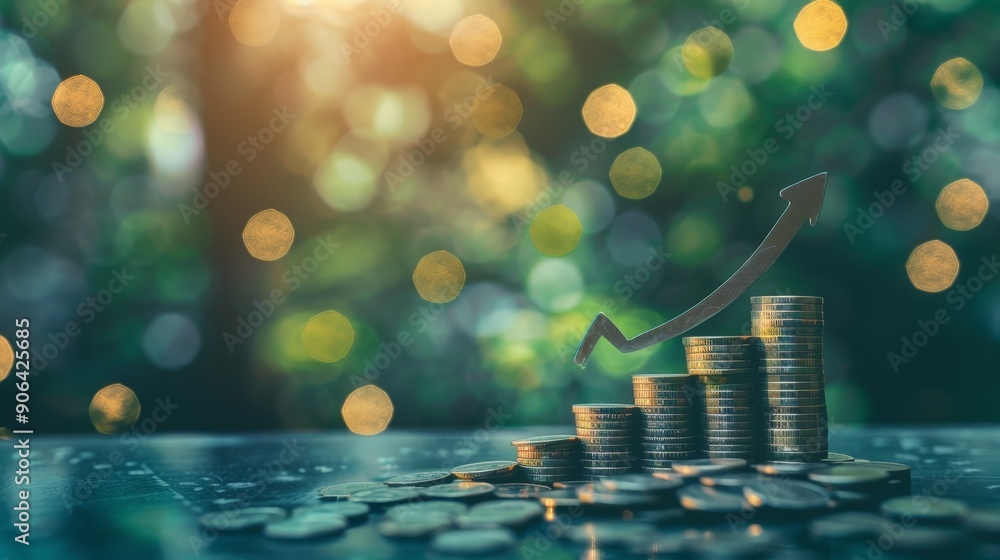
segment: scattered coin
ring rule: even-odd
[[[809,531],[813,538],[824,541],[855,540],[862,541],[880,535],[886,520],[881,516],[865,512],[845,512],[831,515],[812,521],[809,526]]]
[[[429,471],[427,472],[420,472],[396,476],[385,481],[386,486],[390,487],[411,486],[419,487],[445,483],[450,481],[453,477],[451,473],[442,471]]]
[[[259,530],[267,524],[285,519],[288,513],[283,509],[275,507],[249,507],[230,511],[208,513],[200,516],[199,521],[202,526],[222,532],[230,532],[253,531]]]
[[[541,495],[552,491],[548,486],[536,484],[511,483],[505,484],[496,484],[494,492],[495,497],[509,499],[533,499]]]
[[[455,530],[442,533],[437,535],[432,542],[431,547],[434,551],[444,554],[482,555],[500,552],[512,548],[516,542],[514,534],[508,529],[477,529],[473,530]]]
[[[517,462],[513,461],[487,461],[469,464],[453,468],[451,472],[455,477],[464,480],[480,480],[504,477],[512,475],[518,466]]]
[[[744,496],[749,504],[755,507],[765,507],[783,510],[819,510],[828,508],[831,497],[828,491],[817,485],[797,480],[783,480],[770,479],[753,482],[743,488]]]
[[[746,460],[735,458],[729,459],[699,459],[673,462],[672,469],[679,474],[685,477],[698,477],[709,474],[716,474],[728,472],[734,472],[746,468],[748,464]]]
[[[697,484],[690,484],[678,490],[678,498],[681,506],[686,510],[703,513],[724,514],[738,514],[745,506],[745,501],[741,494],[734,492],[721,490]]]
[[[476,529],[502,526],[507,527],[517,527],[540,518],[545,511],[538,501],[518,500],[498,500],[483,502],[475,505],[467,512],[456,517],[454,521],[457,526],[464,529]]]
[[[317,491],[321,499],[328,500],[347,500],[353,492],[387,487],[384,483],[370,482],[349,482],[326,486],[321,488]]]
[[[453,516],[443,512],[427,512],[418,518],[385,518],[376,526],[379,533],[386,537],[403,539],[412,538],[427,538],[453,528]]]
[[[876,485],[888,482],[888,474],[880,469],[863,467],[864,463],[844,463],[834,466],[816,470],[808,474],[809,479],[829,487],[840,488],[850,488]]]
[[[420,492],[424,497],[445,499],[468,500],[477,499],[492,494],[495,488],[491,483],[461,481],[428,487],[421,488]]]
[[[375,489],[363,490],[351,493],[349,500],[353,501],[360,502],[375,506],[385,506],[399,503],[418,498],[421,494],[421,489],[417,487],[400,487],[390,488],[384,487]]]
[[[405,504],[394,506],[386,510],[383,519],[390,519],[404,523],[417,520],[427,516],[437,516],[446,515],[449,519],[466,512],[468,508],[465,504],[457,501],[437,500],[429,500],[427,501],[417,501]]]
[[[370,508],[366,503],[345,501],[343,502],[331,502],[299,507],[292,510],[292,517],[302,516],[329,515],[339,515],[351,520],[361,519],[365,517],[369,514]]]
[[[268,523],[264,528],[263,534],[269,537],[279,539],[301,540],[334,535],[343,532],[348,524],[348,520],[342,516],[331,514],[322,516],[299,516]]]

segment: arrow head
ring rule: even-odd
[[[819,217],[825,193],[828,173],[824,172],[811,177],[785,188],[779,192],[780,196],[789,202],[790,207],[797,213],[809,218],[811,226],[815,226]]]

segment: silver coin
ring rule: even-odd
[[[376,506],[384,506],[392,504],[396,504],[418,498],[421,494],[421,489],[417,487],[396,487],[394,488],[379,488],[355,492],[350,495],[350,500]]]
[[[580,458],[576,457],[571,459],[536,459],[518,458],[517,463],[523,467],[567,467],[575,465]]]
[[[709,474],[715,474],[738,471],[747,467],[747,461],[737,459],[731,460],[719,460],[701,459],[699,460],[677,461],[672,466],[673,470],[684,477],[697,477]]]
[[[638,447],[638,443],[630,438],[627,443],[623,444],[613,443],[615,444],[606,444],[600,443],[588,444],[586,447],[586,452],[621,452],[633,450]]]
[[[420,490],[421,495],[425,497],[432,498],[466,500],[479,498],[493,493],[494,487],[491,483],[460,481],[446,484],[422,488]]]
[[[808,463],[819,462],[828,455],[826,450],[816,451],[802,451],[783,453],[769,450],[765,453],[769,461],[780,462],[804,462]]]
[[[594,432],[599,433],[607,431],[630,431],[635,429],[634,421],[626,423],[594,422],[577,419],[575,424],[577,431],[584,430],[588,433]]]
[[[301,540],[329,536],[342,533],[348,524],[347,519],[342,516],[331,514],[323,516],[302,516],[271,522],[264,527],[263,534],[268,537],[279,539]]]
[[[199,517],[199,522],[202,526],[222,532],[258,531],[267,524],[285,519],[288,513],[283,509],[276,507],[248,507],[230,511],[206,513]]]
[[[429,486],[448,482],[453,478],[451,473],[443,471],[427,471],[400,475],[389,479],[385,481],[386,486],[390,487],[409,486]]]
[[[626,474],[606,478],[596,483],[593,487],[615,492],[634,492],[659,495],[664,494],[672,494],[683,485],[682,477],[668,478],[659,478],[643,474]]]
[[[579,448],[570,451],[562,452],[535,452],[519,450],[516,454],[518,461],[522,459],[533,460],[544,460],[548,459],[557,460],[572,460],[578,457],[580,452]]]
[[[320,499],[329,500],[347,500],[352,492],[381,488],[387,487],[384,483],[368,482],[349,482],[325,486],[317,490]]]
[[[751,505],[783,510],[794,510],[799,511],[828,509],[831,499],[830,493],[818,485],[796,480],[783,480],[777,481],[772,479],[753,482],[743,488],[744,497]]]
[[[638,430],[632,429],[597,429],[577,428],[577,434],[584,442],[584,449],[590,439],[607,440],[626,440],[638,432]]]
[[[839,463],[854,462],[855,458],[846,454],[834,452],[828,452],[827,458],[824,459],[823,462],[830,463]],[[903,468],[899,470],[905,470],[908,479],[910,470],[909,466],[897,463],[879,463],[879,468],[883,465],[893,465]],[[890,478],[892,478],[892,474],[890,471]]]
[[[678,400],[671,398],[649,397],[635,397],[634,400],[637,406],[644,409],[649,408],[665,408],[677,410],[675,409],[681,406],[688,407],[692,405],[693,398],[685,405],[680,405]]]
[[[596,506],[601,506],[625,509],[649,507],[657,503],[657,499],[651,495],[635,492],[620,492],[593,484],[588,486],[583,486],[576,488],[577,495],[581,503]]]
[[[452,528],[454,516],[441,512],[427,512],[419,518],[412,518],[408,517],[404,519],[386,517],[376,527],[379,533],[387,538],[412,539],[428,538]]]
[[[675,374],[632,374],[632,383],[670,384],[668,385],[682,384],[690,381],[690,377],[684,373],[679,373]]]
[[[746,506],[742,495],[734,492],[721,490],[697,484],[691,484],[680,489],[677,494],[681,507],[686,510],[705,513],[722,514],[739,514]]]
[[[482,502],[474,506],[466,513],[457,516],[454,520],[455,525],[464,529],[481,529],[497,527],[517,527],[540,518],[545,511],[538,501],[518,500],[499,500]]]
[[[425,500],[394,506],[386,510],[383,518],[406,523],[414,522],[429,516],[445,516],[449,519],[466,512],[468,508],[461,502],[441,500]]]
[[[580,501],[576,494],[575,488],[580,485],[591,484],[586,481],[574,481],[570,482],[554,482],[553,485],[564,484],[571,484],[575,485],[557,489],[538,496],[539,503],[543,506],[548,508],[580,506]]]
[[[536,484],[514,483],[507,484],[499,484],[495,485],[494,495],[498,498],[507,499],[535,499],[544,494],[553,491],[547,486]]]
[[[518,465],[516,461],[485,461],[458,466],[452,469],[451,474],[457,478],[463,480],[480,480],[490,478],[509,476],[513,474]]]
[[[809,474],[809,480],[831,487],[844,488],[867,486],[888,482],[889,475],[883,470],[863,466],[863,463],[844,463],[817,470]]]
[[[292,517],[305,515],[309,516],[318,515],[339,515],[351,520],[364,518],[369,514],[370,508],[367,504],[359,502],[342,501],[340,502],[331,502],[298,507],[292,510]]]
[[[574,445],[577,441],[575,435],[549,435],[545,436],[537,436],[512,440],[511,445],[517,447],[522,447],[522,446],[535,448],[558,447]]]
[[[491,529],[457,530],[444,532],[435,536],[431,544],[432,550],[445,554],[482,555],[505,551],[513,547],[516,542],[514,534],[508,529],[493,528]]]
[[[574,414],[579,413],[594,413],[598,414],[605,413],[618,413],[624,411],[630,411],[634,413],[638,411],[634,405],[617,403],[599,403],[597,404],[576,404],[572,405],[572,411]]]
[[[524,467],[522,470],[522,474],[529,476],[536,476],[541,475],[546,476],[571,474],[579,470],[579,463],[572,466],[562,467]]]

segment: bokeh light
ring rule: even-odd
[[[499,28],[493,20],[481,13],[467,17],[458,23],[452,33],[449,41],[451,49],[456,59],[463,64],[476,67],[486,65],[496,57],[502,42],[502,36]]]
[[[989,209],[989,199],[981,186],[968,179],[961,179],[946,186],[939,195],[936,201],[935,208],[938,215],[944,225],[949,228],[962,231],[970,230],[980,225]]]
[[[576,213],[566,206],[559,204],[542,210],[534,219],[530,227],[530,236],[533,244],[543,254],[556,257],[566,255],[576,247],[582,235],[582,224]]]
[[[0,334],[0,381],[5,380],[9,374],[13,366],[14,360],[14,356],[13,349],[9,341]]]
[[[466,272],[460,260],[449,252],[440,249],[423,257],[416,266],[412,277],[413,283],[420,297],[427,301],[434,303],[445,303],[451,301],[457,297],[463,288],[466,278]]]
[[[96,393],[92,399],[89,409],[89,414],[92,424],[99,432],[107,434],[115,434],[124,432],[131,428],[139,416],[141,408],[138,398],[131,389],[121,384],[114,384],[103,388]]]
[[[282,213],[272,208],[258,213],[249,220],[243,231],[242,235],[244,244],[249,253],[255,258],[265,261],[277,260],[287,254],[294,240],[295,232],[290,220]]]
[[[187,365],[192,362],[200,350],[202,341],[198,328],[190,318],[180,313],[164,313],[155,318],[146,329],[143,338],[143,348],[147,356],[153,364],[162,369],[176,369]]]
[[[393,413],[393,404],[387,393],[374,385],[366,385],[356,389],[348,395],[340,411],[348,429],[355,434],[364,435],[375,435],[385,430],[390,423]]]
[[[935,72],[931,81],[932,92],[940,104],[947,108],[959,110],[968,108],[978,100],[984,85],[983,77],[977,67],[965,58],[955,58],[940,65]]]
[[[656,189],[661,179],[662,169],[655,155],[642,147],[636,147],[624,151],[616,157],[610,171],[610,179],[616,192],[623,197],[631,199],[641,199],[650,196]]]
[[[308,355],[319,362],[330,363],[336,362],[347,356],[355,340],[355,332],[349,320],[339,312],[333,310],[329,310],[317,314],[310,319],[304,328],[302,334],[302,343]]]
[[[607,84],[596,89],[589,95],[582,109],[582,116],[587,127],[593,134],[606,138],[614,138],[622,135],[628,131],[635,120],[637,109],[634,101],[628,91],[616,84]]]
[[[733,45],[728,36],[721,30],[715,27],[706,27],[691,34],[683,45],[682,55],[684,65],[691,74],[700,78],[711,78],[719,75],[726,71],[732,62],[734,55]]]
[[[583,280],[579,268],[571,261],[564,259],[543,259],[532,267],[528,275],[526,286],[528,296],[542,309],[552,312],[569,311],[583,299]]]
[[[59,121],[68,126],[77,127],[85,127],[96,121],[100,114],[104,104],[104,96],[98,84],[91,79],[83,75],[77,75],[66,79],[58,85],[51,99],[52,108]]]
[[[261,46],[270,42],[278,30],[281,20],[280,13],[276,4],[271,0],[239,0],[229,15],[229,26],[236,40],[247,46]]]
[[[837,3],[827,0],[816,0],[803,7],[798,14],[793,24],[794,30],[800,42],[805,48],[815,51],[826,51],[837,47],[843,39],[847,31],[848,21],[843,9]]]
[[[481,90],[477,95],[471,114],[474,125],[482,134],[493,137],[503,137],[513,132],[519,123],[523,113],[523,108],[517,93],[501,83]]]
[[[933,293],[940,292],[948,288],[954,283],[959,271],[959,261],[956,253],[950,246],[938,240],[933,240],[916,247],[912,252],[906,264],[907,273],[913,286],[920,290]]]

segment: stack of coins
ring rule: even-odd
[[[774,461],[818,461],[826,458],[828,449],[828,421],[825,397],[825,380],[823,354],[823,298],[808,296],[767,296],[751,298],[751,316],[752,334],[760,339],[763,357],[762,367],[765,379],[765,407],[768,459]]]
[[[667,471],[672,461],[693,458],[699,454],[701,446],[698,429],[695,402],[695,392],[690,374],[639,374],[632,377],[635,404],[640,408],[640,438],[642,449],[642,469],[647,472]]]
[[[516,448],[517,458],[521,473],[528,482],[543,484],[549,484],[560,481],[577,480],[580,474],[580,442],[577,437],[570,435],[554,435],[550,436],[539,436],[515,440],[510,443]]]
[[[582,466],[583,478],[593,479],[632,472],[639,466],[639,453],[637,437],[638,406],[624,404],[578,404],[571,407],[575,417],[577,437],[582,441]]]
[[[689,374],[695,377],[698,396],[698,405],[702,413],[702,433],[705,452],[710,459],[731,458],[754,460],[760,456],[763,431],[760,389],[760,366],[757,341],[749,336],[720,336],[716,337],[687,337],[683,339]]]

